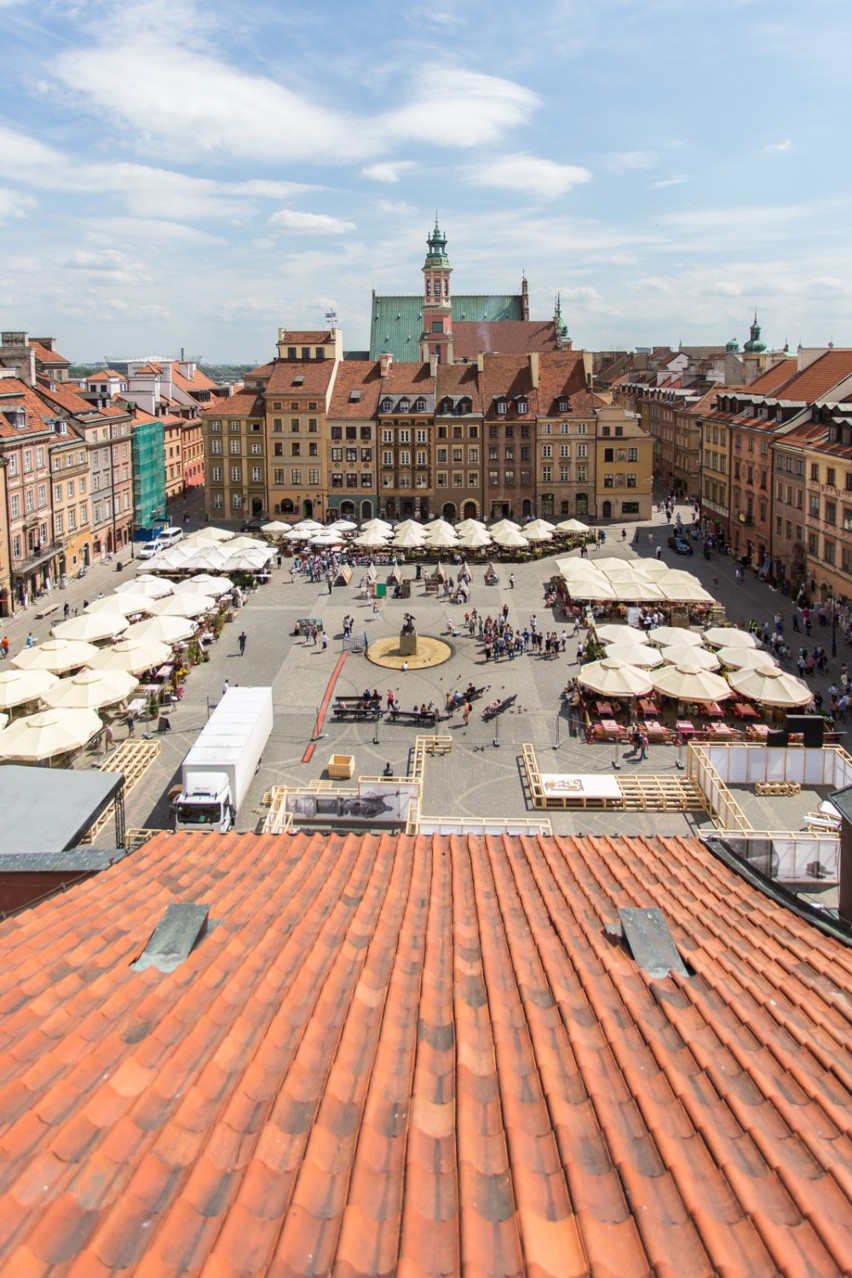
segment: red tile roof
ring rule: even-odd
[[[30,435],[53,430],[49,423],[58,416],[56,409],[45,403],[34,388],[14,377],[0,379],[0,439],[10,441]],[[25,425],[21,427],[12,425],[4,412],[23,408],[25,412]]]
[[[492,321],[453,321],[453,360],[467,359],[474,360],[479,353],[496,353],[510,355],[557,350],[555,327],[553,319],[545,321],[526,321],[514,320]]]
[[[239,390],[231,396],[214,402],[198,411],[200,417],[224,418],[233,417],[263,417],[265,412],[262,393],[255,389]]]
[[[0,1266],[4,1275],[179,1275],[282,1278],[290,1274],[570,1276],[838,1275],[848,1269],[851,1230],[849,1059],[852,952],[763,896],[691,839],[525,838],[354,836],[161,835],[107,872],[0,924]],[[606,928],[626,906],[660,908],[691,974],[651,978]],[[131,968],[169,904],[194,901],[208,905],[212,926],[193,952],[170,973]]]
[[[382,385],[379,361],[341,361],[338,367],[328,413],[329,418],[363,420],[375,416]]]
[[[797,375],[798,369],[796,361],[791,359],[783,359],[768,369],[752,382],[747,385],[737,388],[725,388],[729,390],[740,389],[746,393],[773,396],[780,386],[789,381]]]
[[[265,391],[267,396],[297,397],[307,395],[324,396],[334,371],[334,360],[276,361]],[[296,384],[295,379],[302,377],[301,383]]]
[[[31,339],[27,344],[34,350],[37,363],[48,366],[54,366],[69,367],[71,362],[57,352],[43,345],[35,339]]]
[[[435,393],[435,379],[432,375],[430,364],[426,362],[411,362],[393,361],[388,375],[383,378],[382,391],[392,395],[413,394],[430,395]]]
[[[816,359],[801,372],[793,375],[772,393],[775,398],[811,403],[817,400],[827,398],[838,385],[852,377],[852,349],[848,348],[831,349]],[[748,388],[754,394],[754,384]]]
[[[315,331],[305,330],[280,330],[279,345],[287,345],[292,344],[296,346],[311,345],[327,345],[334,342],[334,330]]]
[[[107,368],[96,371],[85,378],[86,382],[97,382],[110,379],[126,380],[126,375],[111,369]]]

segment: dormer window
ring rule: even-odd
[[[517,400],[517,410],[518,414],[526,414],[528,406],[528,401],[522,397]]]
[[[421,397],[415,401],[414,407],[414,411],[419,412],[425,411],[426,405],[425,400]]]
[[[390,412],[392,407],[392,401],[388,398],[383,398],[381,405],[381,410],[384,412]]]
[[[558,412],[564,413],[568,411],[568,401],[564,398],[560,398],[558,402]]]
[[[398,407],[398,411],[403,413],[407,413],[410,409],[410,405],[409,400],[405,398],[400,401]]]
[[[498,415],[505,415],[507,411],[507,405],[505,399],[498,399],[496,402],[496,411]]]

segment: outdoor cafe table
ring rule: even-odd
[[[697,702],[699,712],[706,717],[715,718],[724,718],[724,712],[719,703],[713,702]]]
[[[735,703],[733,707],[733,712],[736,717],[744,719],[755,719],[759,717],[759,712],[751,705],[744,703]]]
[[[648,738],[649,742],[665,741],[669,735],[667,731],[660,722],[651,720],[646,720],[644,724],[644,731]]]
[[[155,679],[164,682],[169,679],[172,674],[174,668],[173,664],[163,664],[155,673]]]
[[[736,735],[734,731],[729,725],[722,723],[715,723],[708,726],[706,730],[708,736],[715,739],[724,740],[730,740]]]
[[[597,713],[602,720],[611,720],[613,716],[613,712],[612,705],[608,702],[604,701],[600,701],[595,703]]]
[[[638,702],[639,709],[643,717],[656,717],[659,713],[659,709],[652,700],[645,699]]]
[[[761,723],[752,723],[747,726],[747,736],[751,739],[767,739],[770,730],[769,725]]]
[[[621,733],[621,729],[618,723],[614,719],[600,719],[600,724],[607,738],[620,737]]]
[[[675,729],[678,734],[683,737],[689,737],[695,734],[696,730],[692,722],[684,720],[675,722]]]

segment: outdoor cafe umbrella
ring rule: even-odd
[[[131,674],[125,671],[99,671],[86,669],[70,677],[62,679],[44,694],[43,699],[48,706],[59,709],[80,709],[85,708],[96,710],[102,707],[114,705],[126,699],[138,685],[138,680]]]
[[[425,529],[423,524],[413,519],[407,519],[396,525],[393,535],[398,536],[409,531],[414,531],[415,535],[425,536]]]
[[[126,616],[120,611],[110,612],[105,610],[94,613],[84,613],[61,622],[52,627],[51,632],[56,638],[78,639],[93,643],[116,636],[125,630],[129,623]]]
[[[344,519],[335,520],[334,522],[330,527],[342,533],[349,532],[356,530],[357,524],[350,520]]]
[[[386,546],[390,539],[390,529],[386,534],[377,530],[371,530],[361,534],[354,539],[354,544],[363,548],[382,548]]]
[[[595,636],[605,643],[648,645],[648,639],[646,632],[626,624],[612,623],[602,623],[601,625],[595,624]]]
[[[682,603],[713,603],[713,596],[697,583],[671,583],[666,579],[659,579],[655,584],[661,592],[664,599],[669,602]]]
[[[493,541],[505,548],[528,548],[529,542],[518,529],[508,526],[499,527],[495,525],[492,529],[489,530]]]
[[[95,654],[87,663],[90,669],[103,670],[124,670],[134,674],[140,674],[159,667],[168,661],[170,654],[170,646],[150,638],[121,639],[109,648],[94,650]]]
[[[307,518],[300,521],[293,526],[300,531],[309,531],[314,532],[322,530],[324,525],[315,520]]]
[[[424,525],[424,529],[428,535],[439,530],[444,531],[448,530],[455,531],[452,524],[441,517],[439,517],[429,521]]]
[[[496,533],[511,529],[515,531],[520,531],[520,525],[509,519],[503,518],[490,527],[489,531],[493,537]]]
[[[360,528],[362,533],[366,533],[374,531],[378,531],[384,534],[390,535],[393,530],[393,526],[386,521],[379,518],[373,518],[361,523]]]
[[[553,533],[535,528],[531,525],[520,530],[523,537],[530,543],[552,542],[553,538]]]
[[[289,531],[292,526],[279,520],[274,520],[261,526],[261,532],[270,536],[279,536]]]
[[[174,587],[172,583],[154,576],[149,573],[144,573],[135,578],[122,583],[115,588],[115,595],[135,594],[153,598],[165,597],[173,592]]]
[[[771,667],[779,665],[777,660],[768,650],[744,647],[726,647],[717,650],[716,655],[721,663],[732,669],[758,669],[762,667]]]
[[[239,550],[228,556],[223,565],[228,572],[241,572],[256,573],[263,570],[274,556],[272,549],[264,550],[257,548]]]
[[[525,525],[522,530],[527,536],[539,534],[539,533],[552,534],[555,530],[555,525],[544,519],[538,518]]]
[[[675,644],[659,649],[661,656],[668,665],[693,664],[705,670],[718,671],[720,664],[718,655],[702,647],[691,646],[684,644]]]
[[[198,578],[188,578],[176,584],[172,597],[179,598],[201,598],[205,597],[210,601],[217,599],[228,590],[231,586],[223,587],[220,580],[213,578],[206,578],[202,580]]]
[[[663,664],[664,660],[662,651],[650,645],[642,645],[638,643],[611,643],[606,646],[606,657],[619,660],[626,664],[636,666],[644,669],[657,667]]]
[[[183,538],[183,544],[188,544],[198,547],[229,541],[236,535],[231,531],[215,526],[207,526],[194,532]]]
[[[84,610],[86,614],[99,615],[103,613],[112,614],[119,613],[127,617],[143,613],[148,613],[158,600],[153,596],[148,596],[136,591],[128,591],[122,594],[118,594],[91,601]],[[168,595],[160,595],[160,599],[171,597],[171,590]]]
[[[398,529],[394,536],[392,543],[394,547],[402,549],[410,549],[423,547],[425,544],[425,536],[422,530],[418,530],[413,527],[410,527],[400,532]]]
[[[37,646],[25,648],[11,659],[12,663],[16,668],[28,670],[46,670],[58,674],[87,665],[99,650],[92,644],[79,640],[52,638]]]
[[[589,526],[574,518],[570,518],[557,524],[556,529],[561,532],[574,533],[584,533],[589,531]]]
[[[615,658],[607,657],[581,667],[577,678],[578,682],[592,691],[606,697],[641,697],[647,695],[653,687],[652,678],[644,671]]]
[[[724,678],[693,663],[684,663],[674,666],[668,665],[653,673],[653,684],[656,690],[666,696],[682,701],[715,702],[729,698],[732,694],[731,688]]]
[[[681,646],[700,647],[702,643],[702,636],[686,628],[662,625],[651,629],[648,633],[650,642],[660,647],[676,645]]]
[[[133,625],[126,631],[124,637],[132,640],[153,639],[171,646],[191,639],[196,629],[195,622],[183,616],[165,616],[161,615],[144,620]]]
[[[217,597],[232,591],[234,583],[228,576],[205,573],[199,573],[180,585],[205,586],[211,587],[206,593],[213,593],[214,589]]]
[[[0,758],[25,762],[40,762],[82,747],[101,731],[102,723],[95,711],[90,709],[59,709],[51,708],[19,719],[0,731]]]
[[[703,641],[715,647],[738,647],[757,648],[757,639],[750,633],[733,626],[729,627],[718,626],[707,629],[703,634]]]
[[[475,530],[486,530],[486,524],[482,521],[472,518],[467,518],[456,525],[456,532],[463,536],[467,535]]]
[[[147,610],[152,616],[159,616],[198,617],[215,607],[215,601],[207,594],[190,594],[186,592],[182,592],[163,599],[150,601]]]
[[[742,696],[771,707],[794,708],[807,705],[813,698],[813,691],[801,680],[777,667],[761,667],[756,669],[746,669],[733,672],[729,675],[729,686]]]
[[[473,528],[461,535],[458,542],[458,546],[463,549],[478,550],[486,548],[492,544],[492,540],[487,531],[483,528]]]
[[[431,547],[447,548],[456,546],[459,538],[452,526],[441,521],[440,526],[437,520],[434,525],[427,526],[425,545]]]
[[[42,698],[49,688],[58,682],[58,676],[46,670],[6,668],[0,674],[0,708],[7,710]]]

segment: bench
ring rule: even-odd
[[[433,710],[422,716],[419,711],[391,709],[385,718],[385,724],[402,724],[408,726],[433,726],[438,718],[437,712]]]
[[[59,603],[54,603],[43,608],[35,614],[37,619],[43,619],[56,611],[59,607]]]
[[[346,706],[335,704],[332,710],[333,718],[339,720],[366,721],[376,721],[382,717],[382,708],[374,703],[369,706]]]

